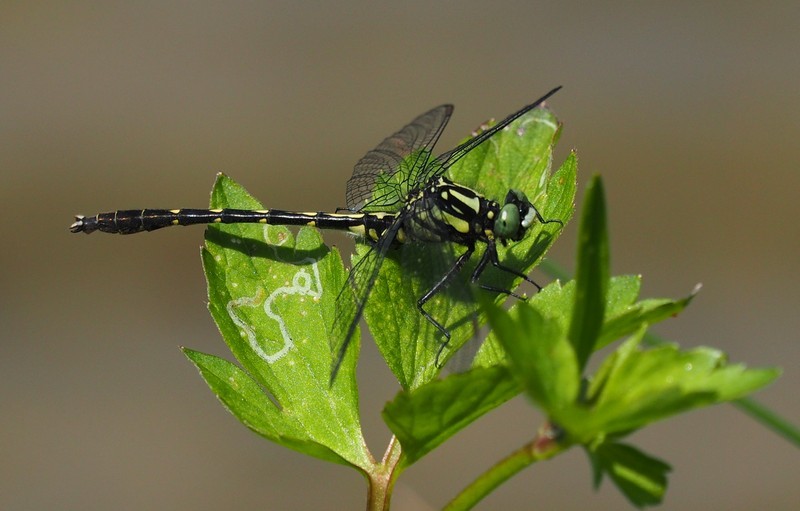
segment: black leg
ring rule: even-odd
[[[451,334],[448,330],[431,316],[423,307],[425,303],[447,286],[450,280],[457,274],[458,274],[468,260],[469,260],[475,249],[474,245],[467,247],[467,250],[458,258],[454,264],[436,284],[417,301],[417,307],[420,313],[445,336],[445,340],[441,345],[437,353],[435,360],[436,367],[440,367],[439,360],[441,354],[450,341]]]
[[[532,280],[525,274],[513,268],[500,264],[498,256],[496,246],[494,242],[490,242],[480,261],[472,274],[471,281],[476,284],[482,289],[512,296],[519,299],[525,298],[508,289],[499,288],[479,283],[478,279],[485,269],[486,265],[490,262],[495,267],[501,270],[521,278],[532,284],[540,291],[542,287]]]
[[[459,273],[474,252],[476,246],[472,245],[459,257],[453,265],[437,283],[417,301],[417,307],[420,313],[434,326],[442,333],[445,338],[436,354],[435,363],[438,368],[441,354],[450,341],[451,335],[449,331],[426,311],[423,306],[427,302],[446,287],[454,276]],[[541,290],[541,286],[516,269],[502,265],[499,260],[495,243],[491,242],[487,244],[486,250],[471,276],[471,281],[476,284],[482,289],[489,291],[508,295],[522,300],[526,299],[508,289],[482,284],[478,280],[488,263],[501,270],[521,278],[536,286],[537,290]]]

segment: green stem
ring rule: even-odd
[[[535,462],[548,459],[569,448],[573,443],[566,441],[559,441],[554,438],[552,425],[546,424],[532,441],[512,453],[482,474],[465,488],[442,509],[446,511],[458,511],[471,509],[481,500],[510,478]]]
[[[367,475],[369,483],[367,503],[367,511],[388,511],[390,507],[391,497],[394,485],[396,479],[402,471],[400,464],[402,451],[400,444],[394,435],[392,436],[381,463],[374,465],[373,471]]]
[[[751,398],[742,398],[731,403],[737,408],[768,427],[794,444],[795,446],[800,447],[800,430],[783,418]]]

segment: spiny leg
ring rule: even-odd
[[[458,274],[474,252],[475,248],[474,244],[467,247],[467,249],[456,261],[453,265],[432,288],[421,297],[417,302],[417,307],[420,313],[434,326],[443,334],[445,338],[438,350],[435,359],[435,366],[440,367],[439,360],[440,356],[444,349],[449,343],[451,336],[450,332],[442,325],[437,321],[423,308],[424,304],[445,288],[453,277]]]
[[[542,290],[541,286],[519,270],[503,265],[499,261],[495,242],[488,242],[487,248],[482,257],[472,274],[471,281],[476,284],[482,289],[515,297],[515,298],[524,300],[526,298],[515,293],[511,290],[480,283],[478,280],[486,267],[487,263],[491,263],[492,265],[500,270],[522,278],[536,287],[538,292]]]

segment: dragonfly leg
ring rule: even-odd
[[[502,271],[506,272],[521,278],[532,284],[540,291],[542,287],[526,275],[518,270],[504,265],[499,262],[496,246],[494,242],[490,242],[480,261],[473,272],[471,281],[476,284],[482,289],[515,297],[516,299],[525,299],[511,290],[479,283],[478,279],[485,269],[487,263],[491,263],[495,267]]]
[[[453,265],[432,288],[423,295],[417,302],[417,307],[420,313],[434,326],[444,335],[445,339],[442,343],[437,353],[435,360],[436,367],[440,367],[439,359],[441,354],[450,341],[451,335],[449,331],[429,314],[424,308],[424,304],[445,288],[453,277],[458,274],[474,252],[475,248],[474,245],[466,247],[467,249],[456,261]]]

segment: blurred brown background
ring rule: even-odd
[[[729,352],[733,361],[784,367],[785,375],[757,398],[799,424],[800,299],[798,205],[800,186],[800,4],[732,2],[612,3],[449,2],[445,3],[207,2],[0,3],[0,167],[4,249],[0,250],[0,508],[9,510],[248,509],[363,509],[365,486],[359,474],[264,442],[228,416],[178,349],[179,344],[218,354],[227,353],[205,308],[205,287],[199,256],[202,228],[178,229],[131,237],[71,235],[67,228],[74,214],[137,207],[204,207],[217,170],[231,174],[270,207],[326,211],[344,204],[344,185],[356,159],[418,113],[442,102],[456,103],[456,113],[438,148],[444,151],[488,117],[503,117],[556,85],[565,87],[550,103],[565,123],[557,162],[573,147],[579,150],[582,186],[593,172],[604,176],[609,202],[614,273],[643,273],[645,296],[684,296],[700,281],[704,291],[681,317],[660,326],[658,332],[686,346],[709,344]],[[664,509],[796,509],[800,498],[798,450],[729,406],[719,406],[660,424],[634,435],[631,442],[674,465]],[[463,433],[401,476],[394,509],[436,509],[489,464],[528,440],[540,419],[520,398]],[[485,502],[482,509],[628,509],[627,503],[608,482],[594,493],[586,456],[576,451],[522,473]],[[366,436],[377,457],[389,437],[378,412],[397,389],[372,345],[366,341],[360,366]],[[575,222],[549,255],[570,270],[574,265]]]

